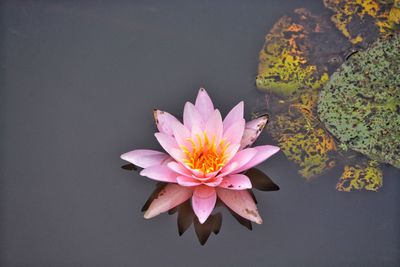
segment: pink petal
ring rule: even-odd
[[[224,129],[224,132],[223,137],[232,144],[240,144],[240,143],[242,139],[245,127],[245,120],[242,118],[235,122],[231,124],[231,125],[228,129]]]
[[[125,160],[132,163],[137,166],[141,167],[142,168],[146,168],[155,165],[160,165],[167,162],[171,157],[165,153],[153,150],[139,149],[138,150],[134,150],[123,154],[121,155],[121,159]]]
[[[196,108],[199,112],[203,119],[203,121],[207,121],[207,120],[214,110],[214,107],[212,102],[205,89],[201,88],[200,88],[195,102],[195,106]]]
[[[151,179],[153,179],[159,181],[169,182],[176,183],[176,179],[178,175],[178,174],[171,170],[171,169],[164,165],[154,165],[156,166],[151,166],[142,170],[139,175],[145,176]]]
[[[195,169],[190,168],[190,167],[185,164],[184,159],[187,157],[181,149],[172,149],[170,153],[170,154],[177,162],[180,166],[178,168],[177,165],[173,164],[169,167],[178,173],[184,176],[188,176],[190,177],[194,176],[203,177],[203,172]],[[186,171],[184,170],[182,169],[186,169]],[[207,179],[209,178],[204,178]]]
[[[253,188],[250,180],[246,175],[240,174],[230,174],[232,175],[225,176],[223,179],[223,180],[219,186],[225,188],[233,190],[240,190]]]
[[[203,171],[201,171],[197,169],[191,169],[189,168],[193,175],[191,176],[194,178],[200,180],[206,180],[210,178],[206,176],[205,177]]]
[[[206,182],[203,183],[206,185],[212,187],[216,187],[220,185],[223,180],[223,178],[221,177],[214,177],[214,178],[209,180]]]
[[[241,145],[240,149],[242,149],[251,146],[256,140],[262,131],[268,121],[268,116],[266,115],[261,117],[260,117],[246,123],[245,128],[241,142]]]
[[[173,133],[176,141],[179,147],[183,146],[187,147],[191,146],[187,139],[191,137],[191,133],[190,132],[182,123],[179,122],[174,124],[173,127]]]
[[[236,173],[236,170],[242,167],[250,161],[258,152],[256,149],[252,148],[248,148],[243,150],[242,150],[235,154],[235,155],[228,164],[224,166],[221,170],[221,174],[217,176],[224,176],[234,172]]]
[[[255,203],[253,199],[248,190],[232,190],[221,188],[220,187],[215,190],[217,190],[217,194],[221,201],[232,210],[236,213],[244,218],[254,222],[258,224],[262,224],[262,219],[259,214]]]
[[[172,156],[172,153],[173,149],[177,149],[179,147],[175,139],[176,138],[171,137],[171,136],[164,133],[155,133],[155,136],[158,141],[165,151]]]
[[[206,176],[204,177],[209,179],[215,177],[221,170],[221,168],[213,172],[208,173],[205,175]],[[205,180],[203,178],[199,178],[201,179]]]
[[[259,164],[267,159],[279,151],[280,149],[279,147],[268,145],[263,145],[265,146],[260,146],[254,147],[252,148],[257,150],[257,154],[246,164],[240,168],[234,171],[237,173],[239,173],[251,168]]]
[[[164,133],[170,136],[174,135],[173,134],[173,127],[176,123],[180,123],[178,119],[177,119],[172,115],[167,112],[162,111],[158,110],[154,110],[153,115],[154,115],[154,119],[158,128],[159,132]]]
[[[235,170],[239,168],[238,166],[238,162],[236,161],[232,161],[230,162],[222,168],[220,174],[219,172],[218,177],[224,177],[224,176],[229,174],[233,172]]]
[[[227,160],[227,162],[231,162],[230,161],[238,152],[240,145],[241,144],[232,144],[230,145],[229,145],[225,153],[228,155]]]
[[[192,175],[192,173],[183,165],[177,162],[173,161],[171,163],[170,161],[167,165],[170,169],[179,174],[184,176],[191,177]]]
[[[190,130],[192,129],[194,125],[198,126],[198,127],[203,129],[204,128],[205,120],[204,122],[199,112],[193,104],[189,102],[188,102],[185,104],[183,116],[184,125]]]
[[[205,139],[204,132],[205,128],[205,124],[204,122],[204,126],[200,127],[199,125],[195,124],[192,126],[191,131],[191,139],[194,143],[194,147],[200,148],[200,144],[204,144]],[[190,146],[193,147],[193,145]]]
[[[193,193],[192,201],[192,205],[193,209],[201,224],[205,222],[213,210],[216,203],[216,193],[214,188],[202,185],[197,187],[196,187]]]
[[[206,123],[205,130],[210,142],[212,142],[213,138],[215,138],[215,143],[218,144],[221,139],[223,131],[223,127],[222,118],[220,113],[219,110],[215,110],[211,115],[207,121]]]
[[[183,159],[185,159],[185,154],[181,149],[177,148],[172,148],[170,152],[169,153],[176,161],[182,163],[180,164],[184,165]]]
[[[192,196],[192,191],[190,188],[182,187],[178,185],[174,184],[167,184],[159,193],[157,197],[153,201],[145,213],[144,218],[148,219],[154,217],[175,207],[179,205],[184,202]]]
[[[244,104],[242,100],[241,102],[236,105],[228,114],[225,118],[223,122],[223,124],[224,130],[228,129],[232,124],[242,119],[243,119],[244,109]]]
[[[193,178],[185,176],[178,176],[177,179],[177,181],[179,185],[189,187],[193,186],[197,186],[201,184],[201,182]]]

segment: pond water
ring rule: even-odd
[[[185,101],[194,99],[200,87],[204,86],[223,114],[243,99],[248,120],[260,96],[255,87],[258,53],[264,42],[264,36],[281,16],[298,7],[305,7],[317,13],[323,9],[322,1],[191,1],[122,1],[118,2],[92,1],[4,1],[1,6],[0,137],[0,266],[318,266],[400,266],[400,212],[398,206],[400,199],[400,170],[384,165],[384,187],[376,193],[368,192],[341,193],[334,189],[342,168],[334,168],[320,177],[307,182],[297,172],[297,167],[281,152],[259,166],[281,187],[279,192],[256,193],[264,224],[254,226],[253,232],[243,228],[225,211],[221,232],[216,236],[212,235],[205,246],[200,246],[192,228],[179,238],[177,233],[175,216],[162,215],[146,221],[140,209],[156,183],[119,167],[125,163],[119,157],[121,153],[137,148],[158,148],[154,135],[152,109],[157,108],[181,115]],[[273,144],[272,139],[264,132],[256,144]]]

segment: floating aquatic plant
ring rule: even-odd
[[[395,0],[324,0],[324,5],[334,13],[330,18],[340,32],[353,44],[369,44],[375,40],[378,36],[384,36],[389,35],[394,32],[398,28],[400,21],[400,0]]]
[[[319,94],[331,75],[343,62],[354,57],[378,38],[387,39],[393,34],[399,31],[400,13],[400,0],[381,1],[377,0],[362,1],[358,0],[323,0],[326,10],[319,14],[314,14],[304,8],[300,8],[278,20],[267,35],[259,55],[258,74],[256,80],[257,88],[266,94],[262,99],[266,111],[271,115],[271,123],[267,129],[288,159],[296,163],[299,168],[299,174],[309,180],[336,166],[344,165],[342,174],[336,188],[341,191],[365,190],[376,191],[382,186],[382,174],[378,162],[394,162],[397,155],[397,162],[392,165],[398,166],[398,145],[397,122],[396,99],[394,95],[399,86],[391,86],[396,83],[398,76],[398,64],[388,64],[377,58],[368,63],[366,58],[363,62],[372,67],[377,64],[391,69],[383,76],[389,77],[391,87],[385,91],[388,100],[386,104],[382,104],[378,109],[387,113],[390,122],[385,122],[384,116],[373,116],[369,111],[369,118],[375,122],[357,121],[357,127],[353,128],[354,120],[340,121],[338,125],[342,136],[353,137],[359,133],[358,138],[349,142],[333,133],[325,124],[327,120],[321,120],[317,111]],[[361,119],[372,105],[363,105],[361,97],[356,97],[358,109],[351,116]],[[350,105],[354,102],[348,94],[345,99],[338,93],[330,98],[337,102],[344,101]],[[382,90],[375,90],[372,82],[361,94],[373,95]],[[336,105],[336,110],[330,114],[346,114],[347,110],[340,110],[344,105]],[[371,131],[360,131],[359,127],[373,127],[378,124],[382,126]],[[374,75],[366,75],[360,67],[360,73],[351,73],[358,77],[374,77]],[[351,93],[343,85],[341,94]],[[327,91],[337,92],[333,83]],[[393,126],[389,131],[383,123]],[[330,119],[331,125],[336,125],[337,121]],[[370,142],[372,139],[381,140],[377,143]],[[377,129],[382,133],[373,135]],[[352,145],[357,141],[358,147]],[[376,154],[381,152],[381,158]]]
[[[370,48],[355,54],[332,75],[330,80],[321,91],[318,107],[318,111],[321,119],[325,124],[327,129],[347,147],[357,151],[379,162],[389,163],[396,167],[400,168],[400,77],[399,73],[400,57],[400,36],[395,36],[387,40],[379,40]]]

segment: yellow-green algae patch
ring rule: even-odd
[[[288,159],[296,163],[300,167],[299,172],[305,179],[310,179],[335,166],[336,162],[331,156],[332,152],[336,151],[336,145],[333,139],[319,122],[315,116],[315,112],[318,96],[316,91],[311,91],[303,94],[289,104],[287,112],[283,112],[276,115],[271,122],[268,129],[273,138],[277,141],[282,150]]]
[[[390,34],[399,27],[399,1],[359,0],[324,0],[324,5],[333,12],[331,19],[341,33],[353,44],[362,44],[369,43],[377,38],[377,36],[381,36]]]
[[[375,161],[363,161],[359,163],[351,165],[346,165],[342,174],[339,181],[336,186],[337,190],[347,192],[364,189],[371,191],[377,191],[383,184],[383,177],[382,170],[378,167],[378,163]]]
[[[290,95],[299,92],[303,88],[318,88],[328,80],[327,68],[310,61],[310,48],[317,46],[310,37],[313,35],[321,35],[326,29],[326,24],[321,17],[315,16],[305,9],[298,9],[294,11],[293,16],[284,16],[276,23],[266,37],[266,42],[259,55],[259,60],[258,75],[256,79],[256,85],[261,90],[270,90],[282,95]]]

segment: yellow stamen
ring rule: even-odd
[[[189,167],[196,170],[201,171],[205,175],[209,173],[217,171],[223,167],[227,162],[229,155],[227,152],[227,147],[228,149],[230,143],[224,139],[220,140],[218,144],[216,144],[216,137],[214,134],[210,143],[210,141],[205,131],[203,133],[203,139],[200,133],[195,135],[197,143],[191,138],[186,139],[192,148],[182,145],[181,148],[185,155],[185,158],[183,158],[183,162]]]

